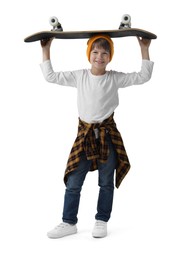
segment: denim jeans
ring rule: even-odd
[[[116,154],[114,146],[111,141],[109,134],[107,134],[106,139],[108,143],[109,149],[109,154],[108,159],[106,163],[100,163],[98,160],[98,174],[99,172],[98,184],[100,188],[99,193],[97,207],[97,213],[95,217],[97,220],[101,220],[107,222],[109,219],[111,214],[113,201],[114,189],[114,173],[116,166]],[[70,224],[76,224],[78,220],[77,217],[79,207],[80,199],[80,195],[83,183],[91,165],[91,161],[87,159],[85,153],[83,153],[79,165],[76,170],[70,173],[67,181],[65,195],[64,199],[63,216],[63,221]]]

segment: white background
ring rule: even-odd
[[[1,3],[0,14],[1,38],[0,45],[1,73],[0,96],[0,231],[1,259],[32,259],[60,259],[64,257],[68,259],[91,259],[118,258],[126,260],[182,259],[181,244],[182,239],[181,186],[181,155],[182,151],[181,126],[181,45],[182,47],[180,0],[156,2],[140,0],[116,1],[81,0],[45,1],[41,0],[21,1],[8,1]],[[79,213],[78,234],[58,240],[49,240],[45,233],[61,222],[64,191],[65,187],[62,180],[67,159],[77,131],[76,89],[69,88],[48,84],[43,78],[39,65],[41,61],[41,52],[40,43],[24,43],[23,39],[34,32],[50,29],[48,21],[53,14],[59,18],[64,30],[117,29],[124,13],[131,14],[133,27],[145,29],[158,35],[158,39],[153,41],[150,48],[151,58],[155,63],[152,79],[144,85],[120,90],[120,104],[115,113],[115,118],[122,135],[132,166],[131,170],[119,189],[115,191],[115,197],[112,217],[108,225],[109,236],[100,240],[92,238],[91,233],[93,226],[98,192],[97,181],[97,172],[89,173],[83,188]],[[87,40],[54,40],[52,47],[52,62],[55,70],[70,70],[90,67],[85,54]],[[126,72],[139,71],[141,62],[140,51],[137,40],[133,37],[114,39],[115,53],[113,60],[107,68]]]

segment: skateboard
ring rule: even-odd
[[[148,31],[147,31],[140,29],[135,28],[131,28],[131,16],[127,14],[126,14],[122,16],[122,19],[118,29],[112,30],[100,30],[78,31],[63,31],[63,28],[57,17],[54,16],[49,19],[49,24],[53,27],[52,30],[48,31],[44,31],[38,32],[29,36],[24,39],[24,42],[33,42],[43,40],[47,40],[51,38],[62,39],[82,39],[89,38],[95,35],[108,35],[112,38],[123,37],[132,36],[136,36],[148,39],[156,39],[157,37],[156,35]]]

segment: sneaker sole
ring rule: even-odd
[[[58,239],[66,236],[73,235],[77,233],[77,230],[75,230],[75,231],[62,234],[63,235],[56,235],[58,236],[55,235],[47,234],[48,238],[53,239]]]
[[[103,238],[107,236],[107,233],[105,234],[100,235],[96,234],[92,234],[93,237],[96,238]]]

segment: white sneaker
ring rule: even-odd
[[[92,235],[94,238],[102,238],[106,236],[107,236],[107,222],[99,220],[96,220],[96,222],[93,230]]]
[[[62,223],[57,226],[52,230],[47,233],[47,236],[50,238],[59,238],[70,235],[77,233],[77,229],[76,225],[72,225],[67,223],[62,222],[64,223]]]

